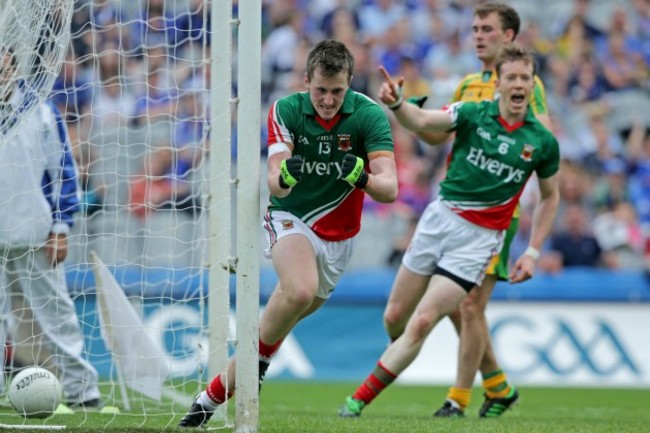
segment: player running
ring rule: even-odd
[[[327,40],[318,43],[310,52],[307,59],[305,82],[307,90],[276,101],[270,109],[268,119],[269,126],[268,183],[271,195],[267,214],[264,219],[270,247],[265,253],[272,258],[279,282],[265,309],[260,322],[259,349],[259,378],[261,382],[272,357],[278,350],[283,340],[300,320],[314,312],[329,298],[350,260],[360,226],[364,192],[378,202],[392,202],[397,198],[398,188],[391,132],[387,116],[379,105],[366,96],[353,91],[349,88],[354,68],[354,57],[341,42]],[[227,371],[215,377],[198,397],[180,423],[180,427],[199,427],[207,422],[217,407],[233,395],[235,387],[235,362],[231,360]]]
[[[515,263],[509,277],[514,284],[533,277],[540,248],[551,229],[559,201],[558,174],[560,157],[557,140],[535,117],[528,106],[534,89],[534,59],[529,52],[513,44],[506,44],[496,60],[497,88],[501,96],[493,101],[455,103],[444,110],[424,110],[412,104],[403,104],[401,93],[402,77],[396,84],[382,67],[385,79],[378,96],[394,112],[399,123],[411,131],[455,131],[456,135],[452,148],[447,173],[440,186],[440,198],[429,205],[420,219],[410,246],[398,271],[392,290],[410,290],[421,295],[401,335],[383,353],[375,369],[338,411],[341,417],[355,417],[404,371],[416,357],[428,335],[442,318],[457,309],[474,287],[482,282],[489,264],[502,248],[504,237],[525,184],[534,171],[537,175],[541,198],[535,210],[529,248]]]
[[[519,394],[516,388],[508,383],[505,373],[501,370],[492,347],[485,311],[497,280],[507,281],[510,245],[519,227],[519,209],[517,205],[506,233],[501,253],[494,258],[481,285],[472,290],[457,310],[449,315],[459,335],[458,369],[454,386],[450,388],[443,406],[433,414],[439,417],[464,416],[465,409],[469,406],[472,388],[477,370],[481,370],[485,391],[485,400],[479,412],[480,417],[494,417],[500,415],[518,400]],[[512,42],[517,36],[520,26],[520,17],[511,6],[500,3],[485,3],[475,7],[472,27],[476,53],[482,64],[482,71],[468,75],[461,81],[450,102],[492,100],[497,98],[495,64],[499,51],[505,43]],[[401,335],[420,298],[409,288],[394,287],[384,313],[385,326],[392,341]],[[544,87],[539,77],[535,74],[533,91],[530,97],[530,108],[540,122],[550,130],[550,121],[548,117]],[[424,142],[434,145],[446,142],[451,134],[447,132],[422,131],[417,134]]]

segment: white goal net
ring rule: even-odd
[[[83,355],[99,373],[102,404],[119,408],[124,417],[135,417],[133,423],[165,427],[174,426],[210,377],[207,368],[211,348],[208,342],[208,299],[210,242],[231,238],[229,227],[216,228],[208,221],[209,208],[230,214],[230,200],[210,193],[210,183],[225,173],[211,173],[210,158],[232,159],[229,151],[210,149],[210,79],[211,75],[210,16],[212,6],[210,0],[76,0],[68,13],[63,0],[7,0],[0,2],[0,54],[10,48],[16,54],[16,76],[23,77],[21,84],[0,83],[0,98],[8,85],[18,85],[25,93],[40,92],[54,82],[50,100],[59,110],[69,132],[71,151],[78,167],[80,200],[68,240],[68,251],[64,266],[68,288],[73,299],[84,339]],[[9,316],[3,318],[7,333],[6,383],[20,367],[38,364],[57,370],[56,356],[42,342],[45,331],[39,328],[38,311],[32,311],[20,290],[13,290]],[[0,423],[20,424],[23,420],[14,412],[0,410]],[[0,103],[0,130],[13,121],[13,113]],[[210,426],[234,425],[225,413]],[[60,73],[54,66],[57,58],[65,55]],[[47,4],[42,17],[30,9]],[[128,305],[121,302],[120,292],[128,298]],[[221,318],[227,333],[229,318]],[[62,28],[71,29],[69,42]],[[40,42],[50,32],[57,35]],[[135,314],[123,314],[132,307]],[[25,26],[38,31],[28,32]]]
[[[0,4],[0,59],[8,64],[3,66],[0,81],[0,135],[6,140],[37,103],[47,97],[59,72],[65,51],[68,47],[70,36],[69,29],[74,0],[3,0]]]

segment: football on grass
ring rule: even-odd
[[[25,417],[44,418],[52,415],[59,404],[62,395],[62,391],[60,383],[56,376],[46,369],[39,367],[29,367],[22,370],[12,379],[8,395],[10,402],[17,412]]]

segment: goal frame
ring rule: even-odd
[[[236,363],[235,432],[240,433],[254,433],[258,431],[259,419],[259,381],[258,377],[259,339],[259,260],[260,184],[261,46],[261,0],[247,1],[245,7],[241,2],[236,19],[232,15],[232,0],[212,0],[211,8],[211,117],[210,122],[212,155],[210,159],[209,258],[209,334],[210,352],[208,362],[208,371],[211,377],[225,370],[227,362],[228,334],[228,316],[230,304],[229,282],[232,270],[236,275]],[[237,127],[237,177],[232,180],[229,154],[231,147],[231,119],[233,104],[237,111],[237,119],[245,119],[246,127]],[[236,254],[231,256],[231,201],[233,186],[236,193]],[[238,96],[232,99],[232,60],[237,60]],[[238,47],[237,58],[233,59],[232,44],[232,29],[237,28]]]

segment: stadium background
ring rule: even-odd
[[[523,287],[499,286],[490,313],[498,352],[522,354],[505,362],[506,368],[520,380],[551,385],[559,377],[567,383],[648,386],[650,377],[642,368],[650,361],[645,335],[635,325],[648,316],[650,287],[645,276],[650,254],[650,2],[644,0],[512,1],[524,20],[518,41],[534,49],[563,157],[561,179],[562,202],[553,233],[539,264],[544,274]],[[206,43],[208,39],[208,11],[201,1],[132,1],[78,0],[73,22],[73,44],[52,96],[68,120],[84,188],[84,211],[79,215],[67,263],[70,289],[81,295],[91,294],[94,282],[86,267],[88,251],[95,250],[115,270],[127,294],[164,298],[166,302],[143,307],[146,320],[159,320],[163,307],[184,331],[161,331],[161,337],[178,363],[177,376],[197,374],[191,345],[201,333],[196,304],[205,288],[202,265],[206,248],[203,204],[209,82]],[[336,1],[275,0],[263,3],[263,116],[272,99],[301,89],[305,55],[312,42],[329,36],[348,43],[358,61],[352,87],[373,97],[378,83],[377,65],[384,64],[392,74],[406,76],[408,95],[430,95],[430,107],[443,106],[464,74],[479,69],[470,41],[473,0],[384,0]],[[314,379],[360,379],[385,345],[380,316],[395,268],[417,216],[436,193],[436,184],[443,174],[446,147],[430,149],[396,126],[394,133],[400,182],[399,202],[388,206],[367,202],[359,244],[348,275],[326,309],[297,328],[281,362],[275,362],[269,376]],[[422,359],[445,359],[443,364],[416,365],[410,380],[449,383],[455,359],[455,345],[451,331],[443,328],[435,339],[438,349],[426,349]],[[92,358],[105,374],[107,366],[91,353],[103,353],[93,310],[93,296],[78,296],[78,305]],[[524,193],[521,229],[511,251],[514,258],[525,250],[535,192],[533,187]],[[152,210],[142,210],[143,184],[165,197]],[[267,296],[275,281],[268,261],[263,261],[262,296]],[[498,334],[497,324],[516,324],[508,334]],[[263,208],[265,204],[265,182],[261,182]],[[363,346],[350,330],[365,338]],[[259,153],[264,156],[264,131]]]

